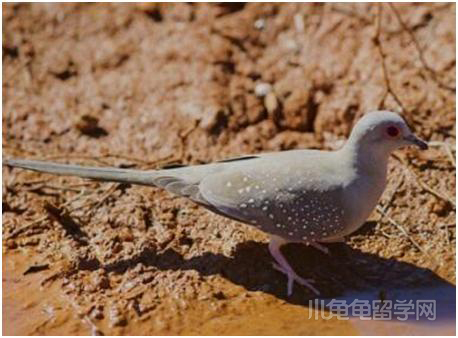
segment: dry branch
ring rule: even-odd
[[[433,80],[442,88],[455,92],[455,87],[446,84],[439,79],[437,73],[427,62],[425,58],[423,50],[420,45],[420,44],[412,30],[408,26],[403,20],[400,14],[393,3],[388,3],[388,4],[392,10],[396,17],[403,30],[408,33],[418,53],[421,62],[423,66],[430,74]]]
[[[378,10],[376,18],[376,33],[374,37],[373,36],[373,41],[376,46],[380,56],[382,62],[382,66],[383,76],[385,84],[385,93],[379,105],[379,109],[384,108],[386,97],[390,94],[394,99],[401,109],[403,113],[407,112],[404,105],[398,96],[394,91],[392,87],[388,73],[386,62],[386,54],[384,53],[380,38],[381,34],[381,28],[382,8],[382,4],[378,4]]]

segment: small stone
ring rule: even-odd
[[[99,289],[109,289],[110,287],[110,282],[107,276],[102,273],[104,272],[99,272],[101,273],[98,273],[94,276],[92,281],[94,286],[95,286]]]
[[[108,133],[104,128],[100,127],[99,123],[99,119],[97,117],[87,114],[83,114],[75,124],[76,129],[77,129],[83,134],[92,137],[97,138],[108,135]]]
[[[9,249],[16,249],[18,245],[17,245],[16,241],[12,240],[13,239],[8,239],[6,242],[6,247]]]
[[[292,39],[286,39],[283,43],[285,47],[286,48],[292,51],[298,52],[300,49],[300,47],[297,42]]]
[[[258,97],[264,97],[272,91],[272,87],[271,84],[263,82],[259,83],[255,86],[255,95]]]
[[[273,114],[278,108],[278,101],[276,96],[275,93],[271,92],[264,97],[264,104],[269,114]]]
[[[215,293],[214,292],[213,297],[219,300],[223,300],[226,299],[226,295],[221,291],[219,291]]]
[[[112,306],[109,310],[110,327],[122,326],[126,326],[127,324],[127,320],[125,316],[117,306]]]
[[[93,307],[89,315],[92,319],[100,320],[104,318],[103,306],[102,305],[98,305],[94,307]]]
[[[265,27],[265,19],[259,18],[261,19],[256,20],[254,23],[254,27],[259,30],[263,30]]]
[[[297,32],[302,33],[304,32],[304,22],[303,15],[301,14],[296,14],[294,17],[294,24]]]
[[[446,216],[451,209],[452,209],[451,204],[450,202],[443,200],[438,200],[432,205],[431,210],[432,212],[439,216]]]
[[[120,232],[119,237],[121,241],[130,242],[132,242],[134,239],[134,237],[130,229],[126,228],[122,228]]]

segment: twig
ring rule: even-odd
[[[75,211],[79,210],[86,207],[92,207],[96,208],[106,201],[106,200],[117,188],[121,184],[113,183],[106,191],[100,200],[94,201],[90,201],[79,206],[72,208],[68,209],[68,213],[70,214]],[[38,219],[27,224],[17,229],[10,234],[6,239],[10,239],[16,237],[20,234],[37,224],[49,218],[49,215],[44,215]],[[81,193],[66,202],[58,207],[58,209],[62,209],[66,207],[81,197],[85,193],[84,189]]]
[[[133,162],[141,163],[145,165],[155,165],[155,164],[163,162],[169,159],[174,156],[174,154],[170,154],[162,158],[155,160],[145,160],[138,158],[125,155],[121,154],[108,153],[100,156],[102,157],[115,158],[124,159]]]
[[[382,229],[379,229],[377,230],[381,232],[383,236],[387,237],[389,239],[396,237],[387,233]],[[383,216],[380,212],[380,217],[379,222],[382,218]]]
[[[47,177],[49,178],[42,179],[30,180],[21,182],[21,185],[30,186],[28,185],[42,184],[42,185],[47,183],[51,181],[52,179],[52,177]]]
[[[405,227],[398,223],[392,218],[379,206],[378,207],[377,205],[376,210],[384,216],[391,224],[395,226],[401,231],[404,236],[408,238],[413,245],[428,258],[435,263],[437,263],[435,261],[421,245],[414,239],[413,238],[408,232],[405,228]]]
[[[86,315],[83,317],[83,321],[86,322],[89,327],[91,331],[91,335],[96,336],[103,336],[104,334],[102,330],[98,328],[98,326],[89,318],[90,317]]]
[[[442,227],[439,229],[443,229],[445,238],[447,245],[450,245],[450,237],[449,228],[447,227]]]
[[[194,119],[194,123],[186,130],[179,133],[180,145],[180,154],[178,157],[178,159],[180,159],[184,157],[185,149],[185,144],[189,135],[196,129],[198,125],[198,121]]]
[[[361,15],[355,11],[347,9],[347,6],[343,7],[339,7],[335,5],[337,4],[331,4],[331,11],[335,11],[336,12],[361,21],[362,22],[367,25],[369,25],[373,22],[371,20]]]
[[[69,187],[60,187],[51,185],[43,184],[38,184],[38,185],[26,188],[23,188],[20,190],[25,191],[34,191],[41,190],[45,189],[58,190],[66,192],[76,192],[78,193],[82,191],[81,189],[77,189]]]
[[[404,166],[404,170],[410,174],[415,180],[421,188],[438,198],[450,203],[455,207],[456,207],[456,202],[444,192],[439,192],[436,190],[432,188],[419,177],[415,172],[411,170],[405,162],[398,156],[394,154],[391,155],[396,159]]]
[[[3,80],[4,85],[8,84],[8,82],[12,80],[19,72],[21,70],[29,63],[32,61],[30,60],[25,60],[27,61],[23,61],[16,66],[16,69],[13,70],[9,75],[10,76],[6,76]]]
[[[444,148],[452,164],[456,167],[455,157],[454,157],[452,152],[451,145],[446,142],[434,141],[430,141],[432,142],[428,142],[428,146],[434,147],[437,146]]]
[[[102,156],[97,156],[99,157],[94,156],[78,155],[79,154],[73,155],[65,154],[67,155],[53,155],[45,156],[41,159],[45,160],[64,159],[76,159],[91,160],[102,164],[107,166],[111,165],[109,163],[101,160],[100,157],[104,157]]]
[[[386,203],[385,204],[383,208],[383,212],[387,212],[388,208],[390,207],[395,195],[399,188],[402,184],[404,179],[405,174],[402,174],[399,178],[393,190],[393,192]]]
[[[456,227],[456,224],[454,223],[452,224],[444,224],[437,226],[440,228],[452,228]]]
[[[443,224],[438,226],[439,229],[443,229],[443,230],[445,234],[447,245],[449,245],[451,244],[450,237],[450,228],[456,228],[456,224]]]
[[[90,160],[95,161],[101,164],[106,166],[110,166],[110,163],[102,160],[104,158],[118,158],[150,166],[158,164],[168,160],[171,158],[177,156],[173,153],[159,159],[153,160],[145,160],[140,158],[132,157],[127,155],[112,153],[107,153],[100,155],[96,156],[92,156],[76,154],[53,154],[45,155],[41,156],[42,161],[43,160],[66,159],[77,159]],[[33,151],[21,148],[21,144],[3,144],[3,148],[12,148],[16,151],[18,150],[23,153],[27,153],[34,156],[40,156],[36,151]],[[186,135],[183,136],[185,137],[196,127],[192,127],[190,131],[186,131]]]
[[[96,203],[92,206],[96,209],[102,204],[110,197],[112,193],[114,193],[121,184],[115,183],[114,182],[111,186],[100,200],[95,202]],[[71,211],[75,211],[77,209],[75,209]]]
[[[413,171],[406,167],[406,169],[414,178],[423,189],[438,198],[450,203],[455,207],[456,207],[456,202],[450,197],[443,192],[439,192],[428,185],[415,173]]]
[[[14,231],[8,236],[7,235],[6,239],[11,239],[18,236],[18,235],[37,224],[47,219],[48,217],[48,215],[44,215],[38,219],[27,224],[23,226],[18,228]]]
[[[394,13],[397,19],[403,30],[408,33],[418,53],[421,62],[423,66],[431,75],[433,80],[441,87],[448,90],[455,92],[455,88],[442,82],[442,81],[438,79],[437,72],[429,66],[426,60],[422,49],[415,35],[412,31],[403,20],[400,14],[396,8],[393,3],[388,3],[388,4]]]
[[[380,103],[380,108],[383,108],[386,98],[390,93],[403,112],[407,112],[402,102],[397,95],[392,89],[391,83],[388,74],[386,63],[385,54],[382,47],[380,37],[381,30],[382,4],[381,2],[378,6],[378,10],[376,18],[376,34],[373,38],[373,41],[376,46],[382,61],[382,67],[383,75],[385,83],[386,91]]]
[[[71,236],[73,240],[83,245],[87,245],[88,243],[87,238],[87,234],[81,230],[80,225],[71,217],[69,213],[64,210],[63,208],[54,206],[50,203],[45,203],[44,208],[53,220],[60,224],[64,230],[67,235]]]
[[[47,219],[48,219],[49,215],[44,215],[38,219],[27,224],[19,228],[18,228],[10,234],[6,239],[10,239],[16,237],[20,234],[37,224]],[[80,194],[69,200],[62,205],[61,204],[60,208],[65,207],[69,205],[81,197],[85,193],[84,189]]]

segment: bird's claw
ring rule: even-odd
[[[319,243],[315,242],[311,242],[310,245],[314,247],[316,249],[324,253],[325,254],[329,255],[330,254],[330,250],[325,246]]]
[[[273,263],[273,268],[283,273],[287,276],[288,281],[287,282],[287,293],[288,297],[292,295],[293,289],[293,283],[296,282],[301,285],[305,286],[317,295],[320,295],[320,292],[314,287],[313,287],[311,283],[315,282],[314,281],[313,279],[305,279],[297,275],[292,269],[288,269],[281,266],[275,263]]]

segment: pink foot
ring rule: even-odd
[[[282,237],[272,236],[269,245],[269,250],[271,254],[277,263],[274,263],[273,266],[275,269],[283,273],[287,276],[287,295],[290,296],[293,291],[293,287],[294,281],[308,288],[317,295],[320,294],[318,290],[310,284],[314,281],[313,280],[301,278],[296,274],[280,251],[280,247],[288,242],[281,238]]]
[[[307,244],[319,250],[328,255],[330,254],[330,252],[328,248],[324,246],[317,242],[311,242]]]
[[[298,276],[292,269],[288,269],[279,265],[275,263],[273,263],[273,268],[283,273],[287,276],[287,295],[291,297],[293,290],[293,286],[294,282],[295,282],[308,288],[317,295],[320,295],[320,292],[314,287],[313,287],[311,283],[315,282],[314,281],[313,279],[305,279],[301,277]]]

